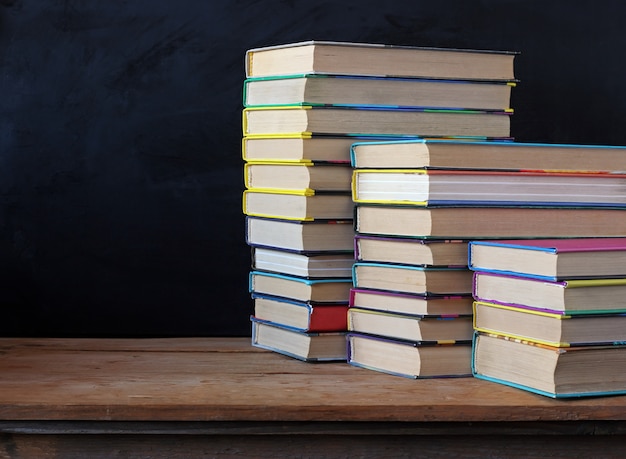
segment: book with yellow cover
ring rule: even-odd
[[[243,214],[250,216],[264,217],[291,220],[310,221],[318,219],[333,219],[344,220],[353,218],[354,206],[350,192],[318,192],[311,190],[296,190],[266,189],[256,188],[244,190],[243,195]]]
[[[505,305],[480,301],[474,301],[474,329],[481,332],[494,333],[525,340],[529,340],[556,347],[567,347],[594,344],[612,344],[626,342],[626,308],[620,313],[588,314],[566,315],[557,311],[551,312],[509,305]]]
[[[248,188],[258,188],[265,189],[269,188],[291,190],[324,191],[350,191],[351,187],[352,169],[349,164],[341,163],[285,162],[286,163],[251,161],[244,164],[244,185]]]

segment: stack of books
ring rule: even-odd
[[[248,50],[246,54],[246,77],[243,90],[243,140],[244,178],[243,211],[246,216],[246,241],[252,248],[251,294],[254,301],[252,345],[306,360],[346,360],[347,307],[350,295],[348,287],[344,296],[329,303],[314,303],[312,298],[296,299],[282,290],[260,293],[257,281],[268,277],[302,283],[343,285],[351,281],[354,258],[354,204],[352,200],[352,166],[349,152],[353,143],[434,137],[510,140],[510,94],[515,82],[513,75],[514,53],[504,52],[426,48],[356,43],[310,41]],[[313,356],[303,346],[295,353],[290,342],[322,340],[342,334],[332,352],[324,356]],[[320,328],[314,316],[329,313],[331,307],[343,312],[343,320]],[[291,319],[297,307],[301,317],[296,323]]]
[[[442,304],[455,304],[440,298],[453,296],[467,301],[473,292],[474,281],[466,253],[464,258],[454,247],[467,247],[471,242],[509,238],[534,238],[617,237],[626,235],[626,198],[620,190],[626,185],[626,177],[620,173],[626,153],[625,147],[540,144],[495,141],[478,142],[424,139],[415,140],[354,143],[351,149],[353,199],[355,203],[356,261],[353,267],[353,287],[350,306],[395,314],[397,327],[389,332],[389,337],[406,339],[406,335],[399,336],[399,314],[408,314],[407,309],[396,308],[398,292],[422,297],[422,305],[437,297]],[[419,334],[414,341],[415,353],[422,349],[434,356],[436,350],[464,349],[466,357],[463,368],[455,361],[444,370],[440,362],[436,374],[413,371],[413,377],[470,375],[473,331],[466,328],[464,336],[429,335],[439,345],[428,349]],[[392,351],[390,345],[372,344],[350,338],[349,362],[357,366],[371,367],[391,373],[401,373],[391,358]],[[458,315],[452,322],[467,320],[472,311],[460,311],[452,307],[429,313],[435,316]],[[416,320],[425,325],[428,312],[422,310]],[[351,331],[363,331],[358,321],[348,324]],[[398,356],[406,357],[407,352],[398,352]]]
[[[626,237],[620,238],[592,238],[474,241],[469,242],[469,266],[474,272],[474,327],[473,374],[478,378],[496,382],[555,398],[593,396],[626,393]]]

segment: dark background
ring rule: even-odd
[[[624,3],[620,1],[518,0],[372,0],[312,1],[282,0],[136,0],[78,1],[64,0],[0,0],[0,336],[247,336],[251,303],[247,287],[251,253],[244,242],[244,221],[241,210],[242,175],[241,144],[241,90],[244,77],[244,52],[250,48],[312,39],[516,51],[515,72],[520,82],[513,92],[512,134],[519,141],[626,145],[626,111]]]

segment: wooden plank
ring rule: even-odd
[[[357,421],[450,422],[593,421],[626,420],[626,396],[604,397],[575,400],[554,400],[501,385],[472,378],[433,380],[411,380],[353,367],[345,363],[310,364],[251,347],[247,338],[175,338],[171,339],[117,340],[83,339],[0,339],[0,420],[203,421],[279,422],[300,421]]]
[[[273,458],[315,457],[391,457],[395,459],[423,457],[446,459],[452,457],[461,459],[494,457],[528,459],[561,458],[566,459],[587,458],[622,459],[626,454],[626,444],[621,436],[605,437],[567,435],[550,437],[508,436],[491,437],[487,436],[391,436],[371,435],[367,436],[333,435],[314,436],[300,435],[278,437],[261,435],[237,437],[229,436],[154,435],[148,436],[135,434],[121,435],[0,435],[0,456],[14,459],[49,458],[79,459],[88,458],[92,459],[113,457],[169,459],[200,457]]]

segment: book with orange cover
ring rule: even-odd
[[[275,162],[248,161],[244,165],[244,184],[246,188],[266,189],[268,188],[290,190],[323,191],[350,191],[351,187],[352,169],[349,164],[341,163],[287,162],[283,163]]]

